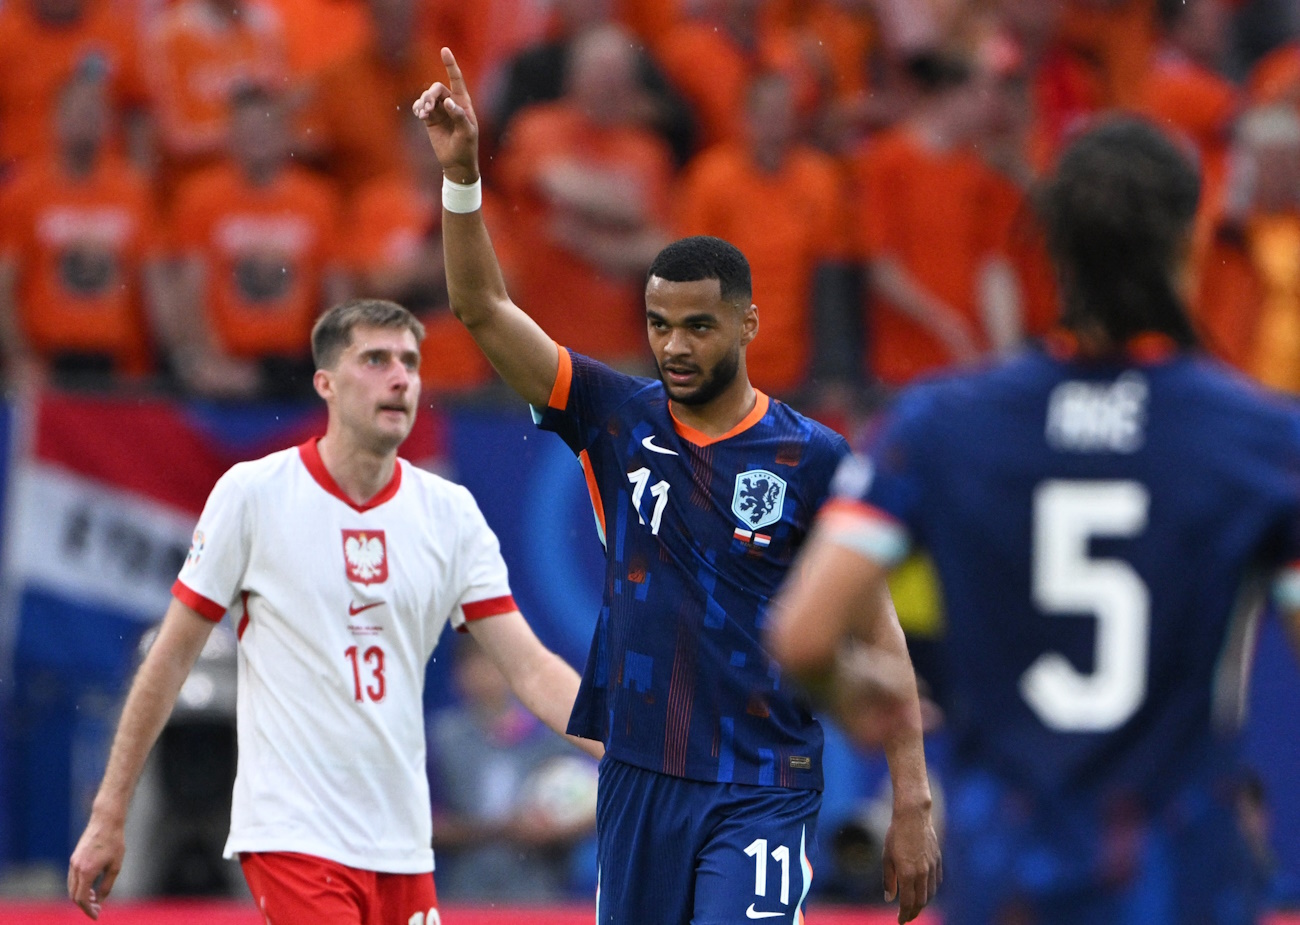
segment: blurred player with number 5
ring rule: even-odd
[[[468,491],[411,465],[396,454],[414,423],[420,388],[418,373],[423,326],[405,308],[384,300],[353,300],[327,311],[313,328],[314,386],[329,410],[325,436],[228,470],[209,495],[162,627],[133,681],[88,825],[70,861],[69,896],[96,920],[122,863],[127,807],[150,750],[215,622],[229,611],[238,635],[238,763],[227,857],[237,854],[262,917],[279,925],[428,925],[437,922],[422,697],[425,667],[446,623],[470,632],[506,675],[522,703],[562,734],[578,688],[577,673],[539,642],[515,606],[497,541]],[[577,739],[575,743],[599,758],[600,746]]]
[[[1072,143],[1040,195],[1044,224],[1063,291],[1061,328],[1046,344],[984,371],[940,378],[904,391],[867,456],[846,461],[795,579],[784,591],[770,630],[772,647],[790,667],[816,676],[832,666],[846,638],[857,639],[872,664],[871,613],[886,573],[916,541],[930,551],[941,582],[947,618],[939,689],[954,747],[946,794],[946,925],[1245,925],[1256,920],[1260,881],[1236,814],[1243,787],[1237,739],[1254,620],[1271,591],[1293,624],[1300,609],[1300,414],[1200,354],[1182,299],[1199,191],[1198,173],[1177,146],[1146,122],[1118,118],[1093,128]],[[873,696],[856,684],[864,710]]]

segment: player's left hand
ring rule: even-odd
[[[885,841],[883,859],[885,899],[892,902],[896,897],[899,903],[898,923],[904,923],[913,920],[933,898],[942,879],[942,861],[929,808],[901,808],[896,806]]]

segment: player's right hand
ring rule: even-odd
[[[446,176],[456,182],[468,184],[479,178],[478,155],[478,124],[465,79],[451,51],[444,47],[440,52],[447,71],[447,83],[436,82],[413,103],[413,113],[424,122],[432,147]]]
[[[68,875],[68,892],[71,899],[92,919],[98,920],[103,901],[107,898],[121,869],[125,848],[123,826],[103,823],[93,815],[71,857]]]

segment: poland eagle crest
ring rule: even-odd
[[[342,530],[343,546],[347,576],[352,581],[366,585],[386,582],[388,575],[388,567],[384,532],[380,530],[346,530]]]

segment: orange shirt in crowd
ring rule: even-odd
[[[1082,57],[1058,42],[1049,49],[1031,77],[1031,95],[1032,117],[1028,147],[1028,159],[1034,170],[1041,174],[1049,172],[1054,165],[1057,157],[1085,121],[1104,107],[1106,95],[1101,73]]]
[[[816,104],[818,91],[816,73],[801,56],[795,35],[778,23],[762,30],[758,48],[752,51],[744,48],[709,19],[688,19],[670,30],[653,50],[667,77],[692,107],[698,119],[700,142],[703,146],[743,137],[743,116],[746,90],[755,76],[764,71],[777,71],[791,78],[800,112],[807,112]]]
[[[1300,103],[1300,43],[1292,42],[1281,46],[1260,59],[1253,68],[1247,83],[1247,90],[1250,101],[1255,104],[1269,104],[1281,102]]]
[[[365,0],[267,0],[278,12],[284,30],[288,67],[297,78],[309,78],[361,51],[369,41],[372,31],[369,10]]]
[[[1021,301],[1022,334],[1028,338],[1041,337],[1058,324],[1060,309],[1055,271],[1047,249],[1045,234],[1024,189],[996,171],[991,179],[989,217],[991,238],[1001,242],[999,248],[1015,275]]]
[[[1106,105],[1133,109],[1140,103],[1141,88],[1158,39],[1157,0],[1122,0],[1100,3],[1095,0],[1068,0],[1059,28],[1062,41],[1098,63],[1102,74]]]
[[[219,166],[192,178],[178,192],[171,222],[173,244],[180,254],[202,258],[206,268],[206,311],[218,346],[232,356],[252,358],[268,355],[297,355],[302,352],[321,306],[321,277],[338,250],[340,202],[333,187],[325,180],[298,168],[287,168],[267,187],[255,187],[233,166]]]
[[[1200,155],[1202,176],[1202,198],[1199,208],[1198,239],[1205,240],[1218,219],[1222,205],[1232,124],[1240,108],[1240,95],[1235,85],[1177,52],[1169,49],[1156,56],[1140,94],[1140,110],[1160,125],[1184,136],[1195,145]]]
[[[91,59],[108,74],[113,104],[121,110],[142,102],[146,98],[139,72],[134,21],[118,14],[108,0],[86,0],[85,12],[79,21],[63,27],[46,26],[29,13],[27,0],[13,0],[0,7],[0,167],[54,150],[54,140],[51,127],[58,95],[76,68]]]
[[[641,359],[647,354],[644,300],[644,277],[640,274],[608,274],[557,240],[553,228],[573,218],[548,204],[538,189],[539,173],[559,161],[578,162],[602,173],[618,173],[626,188],[639,190],[649,222],[668,225],[668,194],[673,172],[671,152],[657,135],[635,126],[605,128],[594,125],[583,114],[562,102],[536,105],[522,112],[512,127],[509,140],[500,155],[501,173],[510,209],[511,236],[520,242],[507,266],[515,299],[556,341],[579,352],[615,362]]]
[[[767,7],[769,19],[782,25],[795,35],[822,85],[828,88],[831,98],[846,99],[868,91],[869,57],[877,38],[877,27],[870,14],[864,11],[853,12],[836,0],[778,0]]]
[[[747,347],[747,366],[751,379],[759,388],[778,393],[796,389],[807,377],[811,355],[811,300],[814,269],[821,263],[848,257],[844,183],[834,159],[810,147],[791,151],[778,173],[760,171],[742,143],[724,143],[699,155],[688,167],[675,197],[678,208],[675,228],[680,235],[706,234],[720,237],[736,245],[749,259],[760,322],[759,336]]]
[[[1240,314],[1229,323],[1250,329],[1252,336],[1245,353],[1247,371],[1265,385],[1294,394],[1300,393],[1300,214],[1286,213],[1254,216],[1247,220],[1244,229],[1244,252],[1254,279],[1254,286],[1246,285],[1244,280],[1237,281],[1242,290],[1235,307]],[[1244,293],[1254,294],[1258,301],[1254,307],[1240,304],[1240,297]]]
[[[652,46],[671,30],[681,18],[681,0],[616,0],[615,7],[617,19],[640,38],[648,47]]]
[[[208,165],[224,153],[231,92],[242,83],[256,83],[275,88],[283,87],[288,78],[282,22],[274,8],[257,0],[245,0],[238,18],[233,20],[214,11],[208,0],[180,0],[164,10],[149,30],[145,44],[145,71],[152,97],[163,152],[169,173]]]
[[[52,160],[43,160],[20,170],[0,205],[0,244],[6,257],[16,261],[18,268],[17,299],[20,326],[34,351],[42,357],[64,352],[110,355],[120,373],[137,374],[147,371],[149,354],[142,298],[142,264],[159,253],[159,232],[150,192],[145,180],[119,158],[105,158],[86,178],[72,178]]]
[[[1242,230],[1222,228],[1211,238],[1199,268],[1197,292],[1192,312],[1198,331],[1204,339],[1207,350],[1244,372],[1251,372],[1257,333],[1264,296],[1263,282],[1254,264],[1246,234]]]
[[[509,61],[522,50],[546,40],[551,30],[551,4],[543,0],[425,0],[420,23],[420,38],[436,50],[446,45],[454,52],[471,91],[480,102],[480,110],[492,110],[493,82],[502,77]],[[426,85],[436,77],[426,79]]]
[[[367,182],[356,194],[347,232],[349,265],[359,277],[376,270],[401,267],[422,258],[425,240],[441,225],[441,201],[426,194],[403,176],[395,175]],[[491,367],[467,330],[448,310],[420,316],[426,327],[426,338],[421,348],[421,378],[424,388],[439,392],[463,391],[483,385],[492,378]],[[485,202],[485,211],[490,211],[490,205]]]
[[[866,147],[855,163],[861,179],[856,220],[861,230],[867,260],[891,256],[923,287],[964,318],[979,338],[984,327],[976,300],[977,273],[987,258],[1000,252],[1007,231],[1000,208],[999,177],[968,150],[933,151],[921,142],[910,128],[904,126],[888,131]],[[886,384],[897,385],[954,361],[945,346],[924,327],[878,297],[871,300],[869,312],[869,369]]]
[[[411,105],[435,78],[446,73],[437,49],[417,43],[405,62],[394,66],[384,61],[373,45],[324,71],[313,88],[310,121],[314,134],[311,147],[323,150],[330,174],[349,195],[367,180],[401,171],[404,167],[403,122],[411,118]]]

